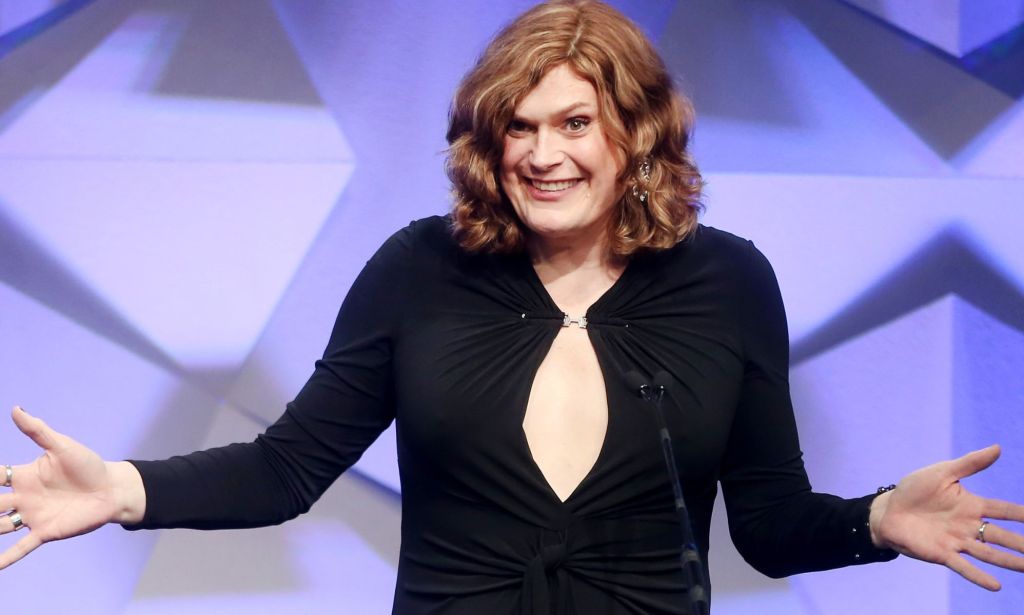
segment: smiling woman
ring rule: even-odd
[[[1024,558],[998,547],[1024,551],[1024,538],[999,520],[1024,520],[1024,507],[968,493],[959,480],[990,466],[1000,454],[995,446],[915,471],[893,486],[851,500],[812,491],[803,463],[789,392],[789,349],[785,311],[771,266],[749,241],[696,223],[701,181],[686,149],[690,114],[648,41],[631,22],[601,2],[565,0],[544,3],[522,15],[499,34],[457,91],[451,112],[449,169],[456,196],[452,216],[422,219],[395,233],[369,261],[344,300],[322,360],[281,417],[254,440],[158,461],[109,462],[20,409],[12,415],[17,426],[46,452],[33,463],[2,467],[0,533],[23,532],[0,559],[2,569],[44,543],[84,533],[112,521],[133,529],[180,527],[207,529],[275,525],[304,513],[394,420],[402,485],[402,543],[392,612],[401,615],[679,615],[706,611],[709,598],[698,582],[709,547],[712,509],[721,486],[733,541],[748,563],[774,577],[893,559],[899,553],[945,565],[985,589],[999,589],[998,581],[964,557],[1024,571]],[[663,398],[663,416],[645,402]]]
[[[589,82],[575,75],[567,65],[562,64],[548,72],[540,82],[518,105],[505,138],[501,169],[501,186],[512,205],[518,219],[536,240],[546,245],[549,250],[559,244],[586,242],[606,250],[605,239],[615,207],[625,191],[618,178],[624,165],[624,155],[608,138],[601,123],[596,91]]]
[[[687,147],[694,114],[689,101],[676,91],[660,57],[637,26],[603,3],[549,2],[538,5],[522,15],[497,36],[457,90],[450,113],[448,173],[456,192],[452,214],[455,232],[463,249],[476,252],[515,252],[525,247],[526,229],[512,206],[517,203],[507,183],[510,156],[523,151],[522,129],[537,130],[534,145],[541,145],[540,124],[556,119],[521,117],[538,109],[550,116],[568,113],[562,120],[580,120],[560,127],[560,134],[600,132],[609,154],[616,162],[615,182],[597,199],[612,198],[616,204],[607,215],[604,238],[612,255],[627,256],[641,250],[670,248],[696,229],[702,180]],[[568,107],[585,101],[588,114],[569,113]],[[535,155],[558,156],[557,142]],[[492,170],[501,164],[503,170],[500,186]],[[557,88],[573,87],[573,96]]]

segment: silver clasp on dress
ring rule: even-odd
[[[586,316],[581,316],[578,318],[572,318],[568,313],[564,313],[562,327],[568,327],[573,324],[577,324],[581,329],[587,329],[587,320]]]

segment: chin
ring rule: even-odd
[[[559,207],[552,207],[546,203],[538,206],[529,205],[518,213],[520,218],[530,230],[539,233],[563,230],[576,225],[578,217],[574,215],[563,206]]]
[[[534,212],[525,224],[532,234],[539,238],[548,240],[568,238],[585,232],[593,227],[596,222],[580,220],[577,216],[573,216],[567,212],[555,212],[538,215]]]

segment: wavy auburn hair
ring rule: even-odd
[[[520,16],[497,35],[458,87],[450,110],[446,169],[453,186],[452,230],[461,247],[472,252],[506,253],[524,250],[527,232],[502,189],[498,177],[506,132],[517,106],[552,68],[564,64],[596,88],[601,124],[606,135],[627,161],[618,179],[623,191],[609,224],[609,249],[614,256],[628,256],[638,251],[670,248],[695,230],[703,182],[687,147],[694,116],[691,103],[677,93],[660,57],[640,29],[621,13],[601,2],[589,0],[555,0],[540,4]],[[649,160],[649,179],[644,180],[639,168]],[[646,191],[646,202],[639,198]]]

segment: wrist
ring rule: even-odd
[[[879,549],[887,549],[892,548],[882,536],[881,531],[882,522],[890,499],[892,495],[891,489],[883,492],[872,500],[869,512],[868,524],[869,528],[871,541],[874,546]]]
[[[115,509],[111,521],[117,523],[125,525],[131,525],[139,523],[143,520],[146,506],[146,495],[142,478],[136,467],[131,462],[123,461],[121,462],[106,462],[108,475],[110,476],[113,490]]]

